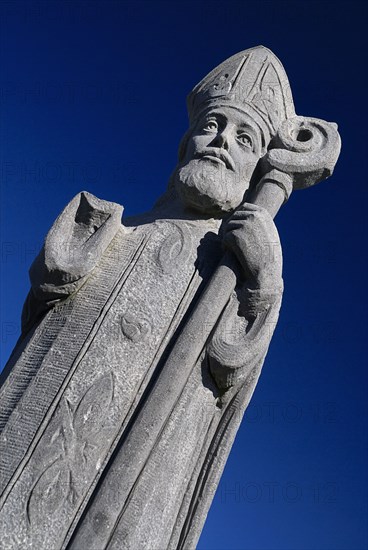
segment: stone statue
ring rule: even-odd
[[[210,72],[188,95],[189,128],[180,145],[178,162],[165,193],[150,212],[121,221],[122,207],[82,191],[69,203],[56,220],[30,270],[31,288],[23,310],[22,334],[6,368],[1,393],[0,425],[1,435],[1,501],[0,519],[3,549],[148,549],[194,549],[241,419],[254,390],[278,316],[283,289],[281,248],[273,217],[294,188],[305,188],[331,175],[341,147],[336,125],[315,119],[296,116],[288,80],[281,63],[269,49],[259,46],[236,54]]]

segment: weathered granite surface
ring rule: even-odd
[[[7,365],[0,395],[1,532],[3,549],[194,549],[243,414],[255,388],[278,315],[282,293],[282,256],[278,234],[272,219],[293,190],[310,186],[330,175],[339,155],[340,141],[336,125],[321,120],[296,116],[288,80],[280,62],[269,49],[259,46],[234,55],[209,73],[188,96],[190,126],[179,147],[179,161],[165,193],[150,212],[121,222],[122,207],[82,191],[65,207],[48,234],[43,248],[30,269],[31,289],[24,306],[22,335]]]

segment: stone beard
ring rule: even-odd
[[[229,172],[225,166],[217,164],[210,160],[200,159],[202,160],[193,160],[184,166],[176,170],[174,175],[175,179],[175,185],[181,199],[187,206],[206,214],[213,215],[219,215],[230,212],[240,204],[244,194],[244,182],[239,183],[235,181],[236,177],[233,173]]]

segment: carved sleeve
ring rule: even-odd
[[[216,327],[208,348],[209,363],[211,372],[218,386],[222,389],[241,384],[256,365],[262,361],[268,349],[275,326],[277,322],[282,296],[283,286],[281,278],[277,288],[271,290],[263,289],[253,290],[243,287],[234,291]]]
[[[42,314],[54,304],[76,292],[84,283],[98,263],[100,259],[121,225],[121,218],[123,207],[115,203],[102,200],[87,192],[81,192],[68,204],[58,217],[48,233],[43,247],[31,266],[29,273],[30,277],[31,288],[23,308],[22,317],[22,332],[26,331],[35,321]]]

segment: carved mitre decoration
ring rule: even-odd
[[[295,116],[293,101],[289,82],[283,66],[277,57],[268,49],[262,46],[258,46],[240,52],[229,58],[214,69],[192,90],[187,99],[187,105],[191,124],[203,111],[213,107],[227,105],[241,110],[248,113],[260,127],[265,137],[272,137],[277,131],[281,123],[288,118]]]

